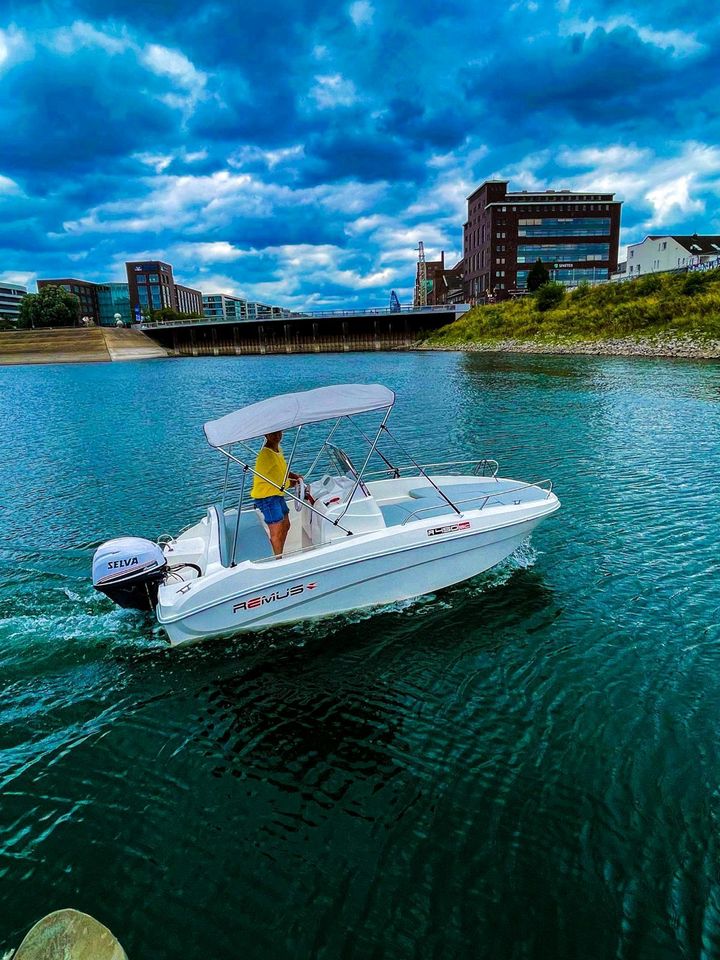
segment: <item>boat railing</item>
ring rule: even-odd
[[[536,488],[542,491],[546,494],[545,499],[548,499],[552,493],[553,485],[552,480],[546,479],[538,481],[525,483],[516,487],[502,490],[502,495],[505,496],[532,488]],[[453,501],[454,507],[460,507],[464,504],[475,504],[472,509],[482,510],[487,504],[490,499],[497,495],[494,491],[484,496],[477,496],[461,500]],[[435,503],[426,507],[420,507],[404,518],[400,525],[403,526],[415,519],[423,519],[418,515],[428,511],[437,509],[437,504]],[[479,507],[477,505],[478,501],[483,501]],[[547,484],[547,489],[543,486]],[[521,503],[518,499],[517,504]],[[451,488],[447,492],[451,492]]]
[[[543,491],[546,495],[545,499],[549,499],[553,489],[553,482],[549,479],[524,483],[516,487],[501,491],[503,496],[531,488],[537,488]],[[292,550],[284,554],[283,557],[293,557],[311,552],[330,545],[328,542],[319,544],[312,544]],[[486,503],[497,494],[493,492],[484,497],[476,497],[460,501],[455,501],[456,506],[468,503],[476,504],[478,500],[483,499],[482,507],[475,506],[471,509],[483,509]],[[436,508],[436,505],[418,509],[403,520],[399,526],[403,526],[414,519],[423,519],[416,515]],[[262,557],[252,562],[256,564],[262,564],[277,561],[277,556],[270,554],[266,557]],[[446,514],[446,520],[450,514]],[[330,541],[335,543],[340,541]]]
[[[394,479],[402,477],[405,472],[418,472],[422,470],[427,471],[431,469],[467,467],[472,468],[472,475],[491,478],[496,478],[499,467],[498,463],[495,459],[483,458],[485,459],[463,460],[418,464],[400,464],[378,469],[364,474],[363,479],[376,479],[390,475]]]

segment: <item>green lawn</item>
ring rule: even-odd
[[[425,342],[440,346],[512,340],[531,340],[554,343],[576,340],[599,340],[619,338],[651,339],[671,336],[690,337],[694,339],[720,339],[720,269],[686,274],[657,274],[633,281],[580,287],[564,296],[560,305],[543,311],[539,309],[534,296],[490,306],[476,306],[457,321],[432,334]]]

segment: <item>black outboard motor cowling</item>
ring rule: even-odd
[[[104,542],[96,551],[93,558],[93,586],[122,607],[148,611],[154,610],[158,599],[158,588],[165,579],[167,571],[167,560],[160,546],[146,539],[131,537],[123,537]]]

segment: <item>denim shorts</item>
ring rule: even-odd
[[[289,515],[289,510],[284,497],[278,495],[256,499],[254,501],[256,508],[260,510],[267,525],[269,525],[281,522],[285,516]]]

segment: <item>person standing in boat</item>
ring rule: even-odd
[[[282,554],[290,527],[289,510],[283,494],[283,487],[289,482],[292,487],[302,479],[301,475],[288,471],[288,466],[280,447],[282,431],[266,434],[264,445],[259,452],[255,464],[255,474],[251,494],[267,525],[273,552],[277,557]]]

